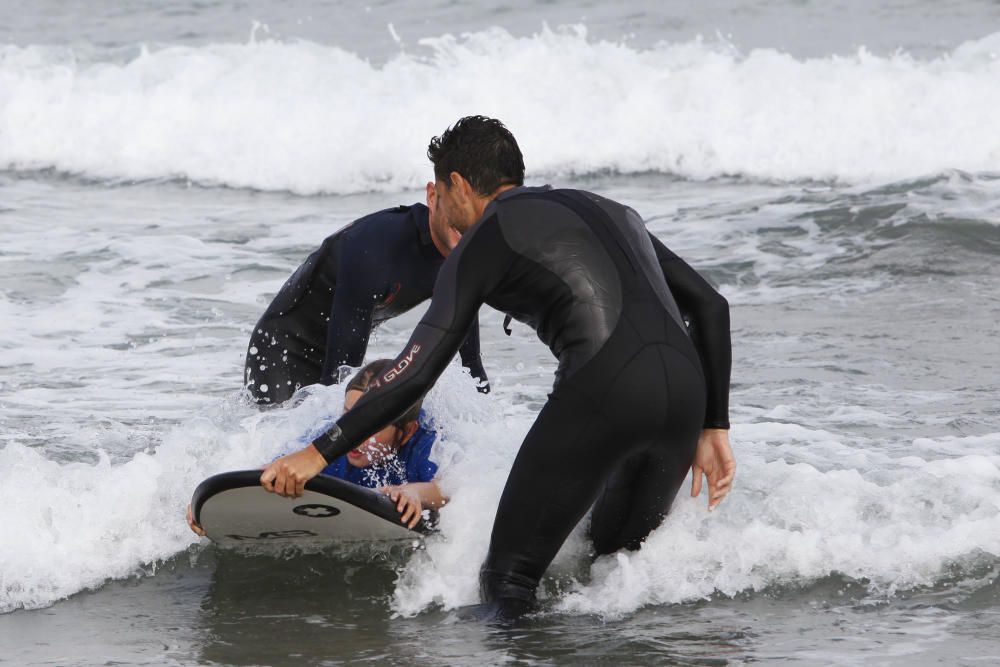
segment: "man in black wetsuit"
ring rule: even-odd
[[[699,275],[646,230],[640,217],[628,207],[585,191],[522,187],[523,163],[514,138],[497,120],[468,116],[431,142],[428,154],[435,167],[439,213],[464,236],[442,267],[429,310],[390,369],[379,377],[375,387],[326,434],[304,449],[272,463],[260,477],[265,488],[285,496],[301,495],[304,484],[326,464],[402,413],[433,384],[456,351],[479,306],[484,302],[533,327],[559,360],[554,389],[519,449],[498,506],[488,555],[481,571],[481,591],[489,616],[512,619],[531,608],[538,582],[570,531],[593,505],[590,535],[598,555],[636,547],[663,519],[690,468],[693,472],[692,496],[700,492],[703,474],[709,481],[709,509],[714,508],[730,488],[736,467],[728,441],[728,397],[731,360],[728,303]]]
[[[247,350],[244,384],[258,403],[278,404],[288,400],[301,385],[337,383],[339,367],[362,365],[372,327],[405,312],[429,298],[440,267],[459,238],[454,230],[437,222],[437,217],[422,203],[377,212],[357,220],[326,239],[288,279],[254,328]],[[478,317],[471,323],[460,351],[463,364],[480,383],[480,392],[489,389],[480,354]],[[427,204],[434,209],[435,184],[427,183]]]

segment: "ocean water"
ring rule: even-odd
[[[396,661],[422,665],[515,664],[994,664],[1000,660],[1000,411],[996,398],[1000,373],[1000,5],[983,1],[628,3],[494,1],[485,3],[155,2],[0,2],[0,597],[0,665],[323,665]],[[543,582],[541,611],[513,630],[492,629],[468,618],[496,504],[514,454],[551,385],[554,360],[526,327],[504,336],[497,312],[481,312],[484,359],[495,391],[482,397],[456,364],[427,398],[445,436],[437,453],[450,503],[441,516],[441,532],[415,545],[313,554],[230,555],[189,533],[182,515],[194,486],[209,474],[266,462],[338,410],[340,389],[317,387],[297,406],[259,413],[239,399],[243,358],[250,329],[284,279],[324,237],[366,212],[422,198],[428,138],[469,112],[498,116],[516,133],[525,155],[529,182],[587,188],[634,206],[655,234],[712,280],[732,304],[734,355],[731,434],[739,465],[734,491],[715,513],[682,492],[671,515],[639,551],[591,560],[581,532],[572,535]],[[394,356],[422,314],[417,310],[378,329],[368,356]]]

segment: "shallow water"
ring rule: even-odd
[[[0,19],[0,516],[0,662],[15,664],[330,664],[391,659],[421,664],[732,664],[787,661],[802,664],[989,664],[996,661],[997,569],[1000,564],[1000,409],[996,405],[1000,165],[995,116],[995,4],[894,3],[848,25],[849,4],[727,3],[725,11],[651,5],[629,11],[564,2],[541,5],[490,5],[474,14],[449,4],[432,5],[426,17],[396,2],[373,6],[370,12],[334,5],[310,8],[312,23],[273,3],[202,3],[171,13],[147,2],[76,12],[40,4]],[[493,513],[515,450],[551,385],[552,358],[524,326],[505,337],[498,313],[482,310],[484,358],[495,392],[480,397],[456,366],[427,399],[446,436],[437,448],[444,484],[452,496],[438,536],[393,553],[242,557],[220,552],[188,533],[181,513],[196,483],[215,471],[259,465],[336,412],[338,388],[316,389],[297,407],[257,413],[237,397],[248,333],[277,287],[321,239],[365,212],[420,199],[426,138],[471,110],[507,119],[525,150],[530,180],[591,189],[634,206],[657,235],[716,283],[733,305],[733,437],[740,466],[735,490],[716,513],[682,493],[671,516],[639,552],[590,561],[584,539],[574,533],[550,570],[541,613],[509,632],[488,628],[469,618]],[[415,311],[378,329],[369,357],[395,355],[421,314]],[[479,79],[502,63],[512,67],[511,81],[480,86]],[[733,34],[727,43],[693,38],[713,26]],[[271,28],[247,39],[254,19]],[[589,34],[557,24],[580,21]]]
[[[0,629],[10,640],[4,657],[12,664],[147,664],[166,665],[213,664],[322,665],[398,661],[419,665],[505,664],[649,664],[716,665],[785,662],[800,664],[991,664],[999,654],[990,633],[997,620],[995,570],[980,571],[979,590],[970,595],[970,585],[948,580],[923,591],[900,592],[890,598],[872,594],[863,586],[835,575],[804,586],[790,586],[679,605],[647,607],[617,619],[544,611],[512,629],[491,628],[465,618],[462,612],[429,611],[413,618],[392,617],[387,604],[399,559],[379,564],[313,555],[285,561],[264,557],[238,557],[213,551],[171,559],[152,576],[108,584],[98,593],[81,593],[47,610],[9,613]]]

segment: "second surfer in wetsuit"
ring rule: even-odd
[[[258,403],[279,404],[289,399],[299,387],[317,383],[336,384],[340,366],[361,366],[373,327],[407,311],[429,298],[442,263],[458,236],[433,218],[435,185],[427,183],[427,200],[430,207],[420,204],[384,210],[363,217],[327,238],[286,281],[254,328],[246,357],[244,384]],[[490,390],[480,354],[478,318],[472,320],[460,351],[463,364],[480,383],[480,392]]]
[[[709,481],[709,508],[715,507],[731,487],[735,466],[728,440],[728,399],[731,358],[728,304],[701,276],[650,234],[634,210],[586,191],[521,187],[524,165],[514,139],[498,120],[469,116],[432,141],[427,152],[436,169],[439,209],[464,236],[441,269],[430,308],[391,367],[335,427],[306,448],[272,463],[260,477],[264,488],[286,496],[300,496],[305,483],[333,458],[403,412],[435,382],[459,347],[466,329],[483,302],[533,327],[559,360],[554,389],[519,449],[498,506],[489,551],[481,572],[481,593],[490,615],[503,620],[516,617],[532,608],[537,583],[571,530],[593,505],[590,533],[597,554],[637,547],[663,519],[690,468],[693,472],[692,495],[699,493],[703,474]]]

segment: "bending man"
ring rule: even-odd
[[[442,263],[459,237],[433,214],[435,191],[433,183],[427,183],[427,205],[401,206],[364,216],[326,239],[287,280],[255,327],[248,346],[244,382],[257,403],[283,403],[300,387],[320,382],[329,385],[337,382],[340,366],[360,367],[364,359],[371,330],[378,324],[403,313],[429,298]],[[460,351],[463,363],[480,382],[480,392],[489,390],[480,354],[478,318],[472,319]]]
[[[559,360],[554,389],[519,449],[498,506],[488,555],[481,571],[481,593],[493,616],[512,619],[531,608],[538,582],[570,531],[594,504],[590,534],[597,554],[636,547],[662,520],[689,469],[694,468],[693,493],[700,490],[703,473],[709,480],[709,508],[716,506],[731,487],[735,467],[728,441],[728,396],[731,359],[728,304],[703,278],[647,232],[638,214],[623,205],[584,191],[521,187],[524,164],[514,139],[498,120],[468,116],[431,141],[428,154],[436,169],[439,214],[464,235],[440,271],[430,308],[392,367],[378,378],[378,384],[331,431],[306,448],[272,464],[261,476],[264,487],[284,495],[298,495],[306,481],[327,463],[400,414],[430,388],[458,348],[481,303],[486,303],[533,327]]]

